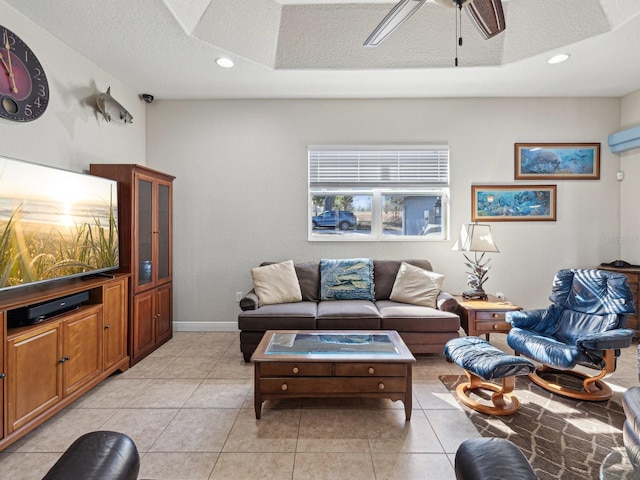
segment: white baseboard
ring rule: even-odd
[[[173,322],[173,327],[174,331],[226,331],[224,332],[233,331],[238,331],[238,327],[237,322]]]

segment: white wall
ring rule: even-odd
[[[622,259],[636,265],[640,265],[640,216],[638,212],[640,207],[640,149],[635,149],[619,154],[621,161],[621,169],[625,174],[625,179],[621,183],[621,232],[619,238]],[[621,130],[640,125],[640,89],[622,98]]]
[[[620,99],[488,99],[224,101],[175,102],[158,100],[148,106],[139,100],[137,93],[74,51],[0,0],[0,24],[12,30],[32,47],[46,71],[51,89],[50,106],[41,118],[31,123],[15,123],[0,118],[0,155],[81,171],[96,162],[140,163],[177,175],[175,194],[175,316],[177,327],[218,328],[234,328],[238,311],[234,292],[251,289],[249,269],[264,260],[317,260],[323,257],[428,258],[446,276],[445,289],[456,293],[466,288],[462,254],[450,251],[452,243],[309,243],[306,236],[306,148],[308,144],[429,143],[448,142],[451,147],[452,177],[452,236],[470,219],[470,184],[475,183],[513,183],[513,143],[520,142],[602,141],[602,180],[585,182],[558,182],[558,222],[494,222],[493,231],[501,253],[492,255],[493,268],[486,286],[489,292],[504,291],[511,300],[529,308],[546,304],[552,275],[559,267],[590,267],[619,257],[640,264],[640,228],[636,220],[640,159],[635,151],[613,156],[605,145],[608,134],[640,122],[640,91]],[[134,115],[134,125],[106,124],[94,109],[95,95],[111,85],[113,95]],[[621,164],[627,176],[620,186],[614,177]]]
[[[50,88],[50,102],[42,117],[34,121],[25,123],[13,122],[0,118],[0,155],[58,167],[79,172],[88,170],[89,163],[107,162],[144,164],[146,155],[145,132],[145,104],[137,98],[137,94],[118,80],[108,74],[0,0],[0,24],[13,32],[30,46],[44,68]],[[95,106],[95,95],[110,86],[114,97],[133,114],[134,124],[125,126],[106,123],[97,113]]]
[[[544,182],[558,184],[557,222],[495,222],[492,228],[501,253],[492,255],[493,268],[485,287],[489,292],[503,291],[509,299],[527,308],[546,306],[554,272],[563,267],[593,267],[619,257],[619,185],[614,176],[621,161],[606,148],[607,135],[620,127],[620,99],[515,99],[324,100],[286,100],[156,101],[147,108],[147,165],[176,175],[174,198],[174,279],[176,328],[235,328],[238,310],[234,293],[251,289],[250,269],[265,260],[310,261],[325,257],[428,258],[436,270],[446,275],[444,289],[459,293],[467,287],[462,253],[450,251],[454,241],[434,243],[406,242],[313,243],[307,241],[307,145],[330,144],[449,143],[451,151],[452,238],[471,217],[471,184],[514,183],[514,142],[602,142],[601,180]]]

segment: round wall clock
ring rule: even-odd
[[[49,101],[49,88],[46,76],[40,63],[30,48],[16,35],[4,27],[0,26],[0,117],[14,121],[25,122],[34,120],[40,117],[46,109]]]

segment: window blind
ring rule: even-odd
[[[373,149],[309,147],[309,181],[311,187],[384,186],[392,187],[427,186],[449,186],[449,150],[448,146],[413,147]]]

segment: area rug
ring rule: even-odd
[[[532,382],[526,377],[517,377],[514,393],[521,403],[519,411],[509,416],[492,416],[477,412],[461,404],[471,421],[482,436],[507,438],[518,446],[529,460],[540,480],[554,479],[573,480],[598,479],[600,466],[605,458],[612,450],[623,446],[622,429],[625,419],[621,405],[611,400],[604,402],[589,402],[575,400],[552,394]],[[459,382],[467,381],[466,376],[446,375],[439,378],[457,400],[455,389]]]

